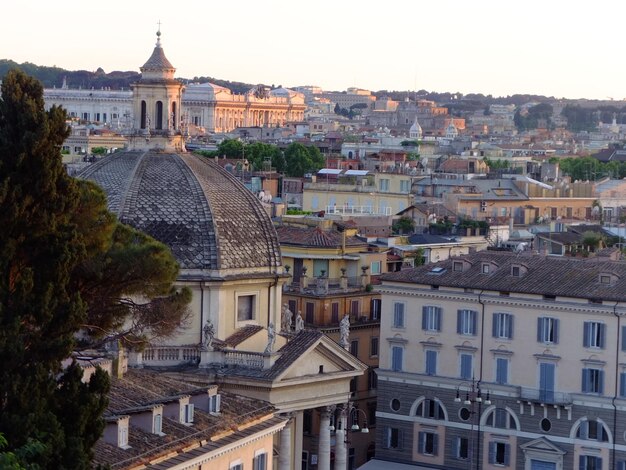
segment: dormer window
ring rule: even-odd
[[[453,271],[458,272],[462,272],[463,270],[463,262],[461,261],[454,261],[453,264]]]
[[[153,433],[158,435],[162,435],[162,414],[158,413],[160,414],[154,414],[153,419]]]
[[[481,272],[484,274],[489,274],[490,272],[490,264],[488,263],[483,263],[481,267]]]
[[[520,266],[517,266],[515,265],[511,267],[511,275],[515,277],[520,277],[521,273]]]
[[[184,416],[183,414],[184,423],[182,424],[193,424],[194,418],[194,404],[187,404],[185,405],[184,406]]]
[[[604,272],[605,273],[600,273],[599,276],[598,280],[600,284],[606,285],[610,285],[614,284],[617,280],[618,278],[615,274]]]
[[[216,414],[220,413],[221,407],[221,398],[220,394],[216,394],[209,397],[209,409],[210,413],[214,413]]]
[[[128,441],[128,434],[129,430],[128,425],[128,420],[118,422],[118,446],[124,449],[129,448]]]

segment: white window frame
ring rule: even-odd
[[[236,292],[235,310],[236,314],[235,316],[236,326],[238,327],[249,324],[257,324],[259,316],[259,303],[260,293],[257,291],[253,291],[249,292]],[[252,296],[252,318],[239,320],[239,302],[240,298]]]
[[[219,414],[221,410],[221,396],[218,392],[218,394],[212,395],[209,396],[209,412],[212,414]]]
[[[494,322],[496,322],[495,331],[495,338],[500,339],[512,339],[513,335],[513,315],[509,313],[499,312],[495,312],[493,318]]]

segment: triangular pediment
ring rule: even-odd
[[[535,452],[550,453],[555,454],[564,455],[566,452],[545,437],[541,437],[520,446],[524,452]]]
[[[341,375],[351,376],[352,375],[361,375],[367,367],[360,361],[351,354],[336,343],[325,336],[321,336],[318,341],[313,344],[306,350],[291,358],[287,358],[289,363],[280,374],[276,377],[276,381],[287,381],[306,377],[317,376],[321,379]]]

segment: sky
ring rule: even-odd
[[[156,39],[157,22],[161,20],[162,46],[179,77],[209,76],[226,80],[282,86],[316,85],[328,90],[343,90],[353,86],[373,90],[417,90],[490,94],[497,96],[523,93],[569,98],[626,99],[626,62],[621,41],[626,2],[601,0],[591,2],[555,0],[535,1],[467,0],[322,0],[302,2],[295,0],[210,0],[177,2],[161,0],[111,0],[93,3],[75,0],[19,0],[5,3],[0,16],[0,58],[77,70],[137,70],[149,58]]]

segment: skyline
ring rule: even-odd
[[[523,11],[508,3],[485,0],[471,3],[451,0],[423,3],[387,2],[383,11],[379,3],[370,1],[318,2],[315,8],[307,8],[282,0],[271,0],[261,9],[258,4],[242,0],[216,4],[191,1],[176,15],[171,15],[171,1],[127,2],[112,0],[105,9],[86,8],[76,0],[68,0],[62,4],[31,2],[9,4],[0,33],[0,58],[74,70],[137,71],[148,58],[156,40],[157,22],[161,20],[162,44],[166,55],[176,68],[178,77],[209,76],[225,80],[289,86],[316,85],[328,90],[343,90],[352,86],[373,90],[425,90],[440,92],[480,93],[501,96],[513,94],[535,94],[555,97],[623,100],[626,96],[626,87],[620,83],[625,67],[616,56],[622,7],[606,1],[599,1],[593,10],[560,1],[540,3],[536,0],[525,2]],[[28,18],[28,22],[6,20],[12,18]],[[34,3],[40,13],[32,17]]]

